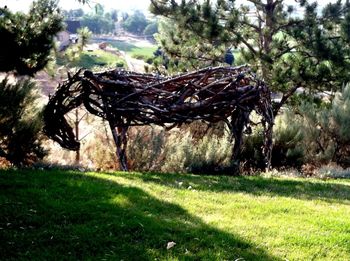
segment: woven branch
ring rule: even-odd
[[[238,158],[242,143],[243,128],[249,124],[249,115],[254,110],[261,116],[265,131],[265,139],[264,150],[267,166],[269,168],[272,145],[272,132],[273,118],[269,88],[253,74],[247,66],[238,67],[224,67],[206,68],[193,72],[171,77],[167,77],[150,74],[143,74],[121,70],[115,70],[98,73],[92,73],[91,71],[79,72],[72,76],[69,75],[68,80],[62,84],[50,99],[44,113],[45,127],[45,133],[63,147],[72,150],[79,150],[79,142],[76,141],[72,127],[67,122],[65,115],[73,109],[83,104],[89,112],[103,118],[109,122],[112,130],[118,128],[119,132],[113,133],[118,150],[124,138],[119,135],[125,135],[119,130],[134,126],[156,124],[162,126],[170,127],[199,120],[209,123],[225,121],[229,127],[235,140],[235,145],[233,149],[233,157]],[[119,158],[124,156],[118,154]],[[125,169],[127,164],[124,161]]]

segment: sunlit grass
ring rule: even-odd
[[[123,51],[133,57],[138,59],[145,60],[145,61],[148,59],[153,57],[155,52],[157,48],[156,46],[139,46],[131,43],[123,42],[125,41],[108,40],[110,41],[105,41],[107,42],[113,47],[119,49],[117,50]]]
[[[139,47],[131,50],[130,55],[135,58],[139,59],[146,60],[150,58],[154,57],[154,52],[155,52],[157,48],[155,47]]]
[[[112,68],[121,67],[125,66],[126,62],[125,61],[122,57],[120,57],[115,54],[111,53],[101,50],[96,50],[92,51],[83,51],[78,58],[73,61],[69,61],[63,57],[57,59],[57,64],[60,65],[68,65],[71,67],[75,67],[87,69],[92,69],[98,67],[105,67]]]
[[[0,176],[0,259],[45,260],[156,260],[237,260],[303,260],[349,260],[350,252],[350,180],[330,180],[326,181],[307,179],[248,177],[230,177],[165,174],[119,173],[87,173],[56,171],[1,171]],[[167,242],[177,243],[173,248],[166,250]]]
[[[90,69],[96,66],[104,66],[116,68],[117,66],[122,68],[125,63],[125,61],[121,58],[114,54],[106,52],[102,50],[96,50],[92,52],[90,52],[84,51],[81,55],[79,60],[74,63],[74,66],[83,68]]]

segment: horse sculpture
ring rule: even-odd
[[[270,167],[272,144],[272,128],[274,122],[269,88],[255,76],[247,66],[238,67],[212,67],[172,77],[167,77],[151,74],[143,74],[122,70],[114,70],[98,73],[92,73],[91,71],[79,72],[72,76],[68,75],[68,80],[58,87],[57,91],[49,100],[44,112],[45,131],[46,135],[57,142],[64,148],[71,150],[78,150],[80,145],[76,139],[72,128],[68,123],[65,117],[67,113],[83,104],[87,111],[108,121],[117,150],[116,150],[121,169],[127,171],[128,167],[126,155],[127,141],[127,131],[130,126],[137,126],[154,124],[170,128],[179,125],[199,120],[209,123],[224,121],[230,129],[234,142],[232,150],[232,161],[239,164],[239,157],[242,145],[244,129],[251,123],[249,117],[251,112],[254,111],[261,116],[261,123],[264,129],[264,140],[263,151],[265,159],[266,169]]]

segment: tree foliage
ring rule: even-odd
[[[288,6],[287,1],[273,0],[249,0],[240,5],[230,0],[209,1],[191,1],[151,0],[151,11],[155,14],[161,15],[169,19],[167,30],[162,30],[158,38],[162,47],[168,55],[188,65],[195,66],[211,65],[222,62],[226,49],[231,48],[241,51],[237,63],[249,63],[270,85],[273,90],[282,92],[284,95],[280,104],[276,106],[276,112],[297,89],[302,86],[311,90],[330,89],[340,89],[343,82],[350,80],[348,69],[350,24],[349,3],[340,1],[328,4],[324,9],[322,13],[318,13],[317,4],[306,1],[298,1],[295,6]]]
[[[303,129],[307,143],[309,144],[306,148],[311,156],[309,160],[313,161],[317,160],[325,163],[332,161],[344,167],[350,167],[350,86],[348,83],[342,90],[341,92],[337,92],[331,103],[321,106],[314,103],[307,102],[302,104],[299,108],[300,114],[302,114],[304,122]]]
[[[43,69],[48,63],[50,59],[50,54],[54,46],[54,38],[57,33],[63,29],[62,17],[60,13],[55,0],[39,0],[33,3],[28,14],[20,13],[12,13],[6,8],[0,8],[0,32],[2,45],[0,49],[0,72],[12,72],[16,75],[22,75],[20,80],[16,80],[12,84],[6,77],[0,84],[0,157],[4,157],[13,164],[18,166],[28,164],[44,156],[44,151],[41,145],[42,137],[40,133],[42,125],[40,110],[37,105],[38,103],[38,96],[35,92],[36,86],[27,76],[32,76],[38,71]]]
[[[78,32],[78,45],[81,51],[87,45],[92,35],[92,33],[89,29],[88,27],[83,27],[79,29],[78,28],[77,34]]]
[[[12,13],[6,8],[0,8],[0,33],[1,37],[0,60],[0,71],[5,72],[13,71],[21,75],[31,75],[44,68],[50,59],[50,53],[54,45],[54,38],[57,33],[63,30],[62,17],[59,12],[56,1],[52,0],[38,0],[32,4],[29,14],[19,13]]]
[[[89,30],[96,34],[110,33],[113,32],[114,28],[114,20],[112,19],[112,15],[109,13],[104,13],[104,10],[102,5],[100,4],[96,4],[95,9],[95,13],[93,14],[87,14],[82,17],[81,22],[82,26],[85,27],[89,28]]]
[[[156,20],[154,21],[153,21],[147,24],[147,25],[143,31],[143,35],[150,37],[153,37],[154,34],[158,33],[158,21]]]
[[[123,23],[123,28],[128,31],[132,33],[138,34],[142,34],[146,27],[148,23],[148,22],[143,12],[137,10],[131,15],[127,17]]]
[[[78,8],[80,9],[72,9],[67,11],[65,10],[62,11],[63,16],[67,19],[77,19],[81,18],[84,14],[84,12],[82,8]]]
[[[33,162],[41,158],[46,154],[41,144],[42,138],[40,133],[42,128],[42,122],[40,114],[40,108],[36,106],[38,98],[38,94],[36,92],[36,87],[34,83],[28,79],[21,80],[14,84],[10,83],[6,77],[0,84],[0,156],[5,158],[16,166],[25,165]]]

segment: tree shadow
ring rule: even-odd
[[[179,205],[159,200],[139,188],[121,185],[116,182],[88,176],[83,174],[58,171],[36,173],[32,172],[19,172],[0,174],[0,204],[2,211],[0,218],[0,227],[5,228],[0,235],[1,242],[7,242],[0,245],[0,250],[3,259],[70,260],[160,260],[166,259],[195,260],[235,260],[241,258],[245,260],[282,260],[276,257],[269,255],[266,251],[236,235],[224,232],[207,225],[199,218],[190,214]],[[177,244],[167,251],[166,246],[169,241],[173,241]],[[147,175],[150,179],[153,175]]]
[[[322,200],[328,202],[344,202],[350,200],[350,185],[331,183],[327,181],[306,179],[300,180],[276,178],[267,178],[259,176],[241,176],[237,177],[229,176],[213,176],[205,175],[205,176],[186,174],[187,175],[179,174],[145,173],[133,173],[129,175],[115,173],[114,175],[122,175],[122,177],[130,179],[140,179],[145,182],[149,182],[165,186],[181,189],[186,188],[190,186],[194,189],[198,190],[218,192],[241,192],[258,196],[261,195],[280,196],[300,199],[317,200]]]

